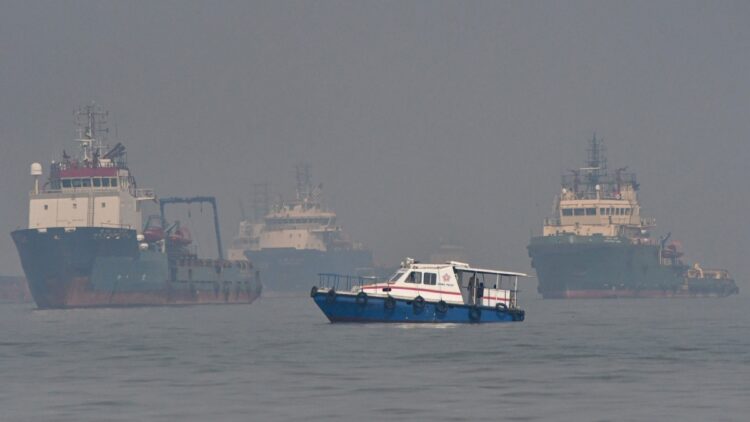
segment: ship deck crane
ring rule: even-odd
[[[160,208],[160,215],[163,227],[166,227],[165,208],[166,204],[182,204],[203,203],[209,203],[212,205],[214,220],[214,227],[216,235],[218,254],[219,260],[224,260],[223,248],[221,239],[219,222],[216,199],[212,196],[196,196],[194,197],[174,197],[162,198],[159,200]]]

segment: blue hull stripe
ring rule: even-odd
[[[525,315],[523,310],[503,310],[499,311],[494,308],[481,307],[472,314],[472,307],[464,305],[449,305],[446,312],[438,312],[436,304],[425,302],[422,310],[415,307],[413,302],[395,298],[395,306],[391,309],[386,308],[386,298],[368,296],[366,303],[357,303],[355,295],[338,293],[333,300],[323,292],[317,292],[311,297],[331,322],[380,322],[403,323],[482,323],[524,321]]]

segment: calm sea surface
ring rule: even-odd
[[[345,421],[362,420],[499,421],[750,421],[750,309],[745,295],[721,299],[545,301],[531,298],[523,300],[528,320],[522,323],[475,326],[355,325],[330,325],[308,297],[262,299],[252,305],[50,311],[35,311],[32,305],[0,305],[0,421]]]

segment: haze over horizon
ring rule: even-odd
[[[643,216],[657,218],[657,236],[669,232],[685,246],[688,260],[729,269],[743,289],[750,274],[746,257],[750,230],[745,222],[750,195],[745,173],[749,151],[750,66],[750,5],[746,2],[427,2],[205,2],[185,1],[107,3],[83,1],[37,2],[9,1],[0,15],[0,198],[0,219],[5,234],[0,243],[0,274],[21,274],[20,263],[9,232],[26,224],[31,162],[47,163],[74,149],[73,110],[94,100],[108,110],[140,187],[154,187],[160,196],[214,195],[218,198],[225,244],[235,234],[240,217],[239,200],[249,201],[254,183],[269,182],[275,192],[292,195],[294,165],[301,160],[311,163],[314,181],[323,183],[324,202],[336,212],[345,231],[374,251],[376,263],[393,267],[406,255],[424,259],[446,239],[461,242],[473,264],[530,272],[526,247],[531,232],[540,233],[543,218],[549,215],[562,172],[583,165],[586,144],[594,132],[605,139],[610,169],[627,166],[638,175]]]

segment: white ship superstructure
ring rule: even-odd
[[[310,165],[302,164],[296,167],[297,190],[295,198],[290,201],[280,201],[268,207],[268,193],[261,195],[265,200],[265,205],[255,204],[255,220],[245,219],[240,223],[239,235],[234,239],[229,258],[238,259],[243,256],[250,260],[264,275],[264,280],[273,289],[307,291],[319,272],[361,273],[372,270],[372,254],[360,244],[351,241],[338,224],[336,213],[324,207],[321,200],[322,185],[314,186],[311,182]]]
[[[76,114],[78,125],[78,139],[81,149],[79,158],[72,158],[65,154],[62,161],[51,163],[49,181],[40,187],[39,179],[43,173],[41,164],[35,162],[31,166],[31,175],[35,177],[34,188],[30,195],[28,228],[39,229],[54,227],[74,228],[81,227],[130,228],[140,231],[142,226],[141,209],[141,202],[156,199],[153,190],[137,188],[136,183],[127,166],[125,147],[119,142],[112,148],[106,147],[100,135],[106,134],[106,130],[102,127],[108,114],[93,103],[79,110]]]

